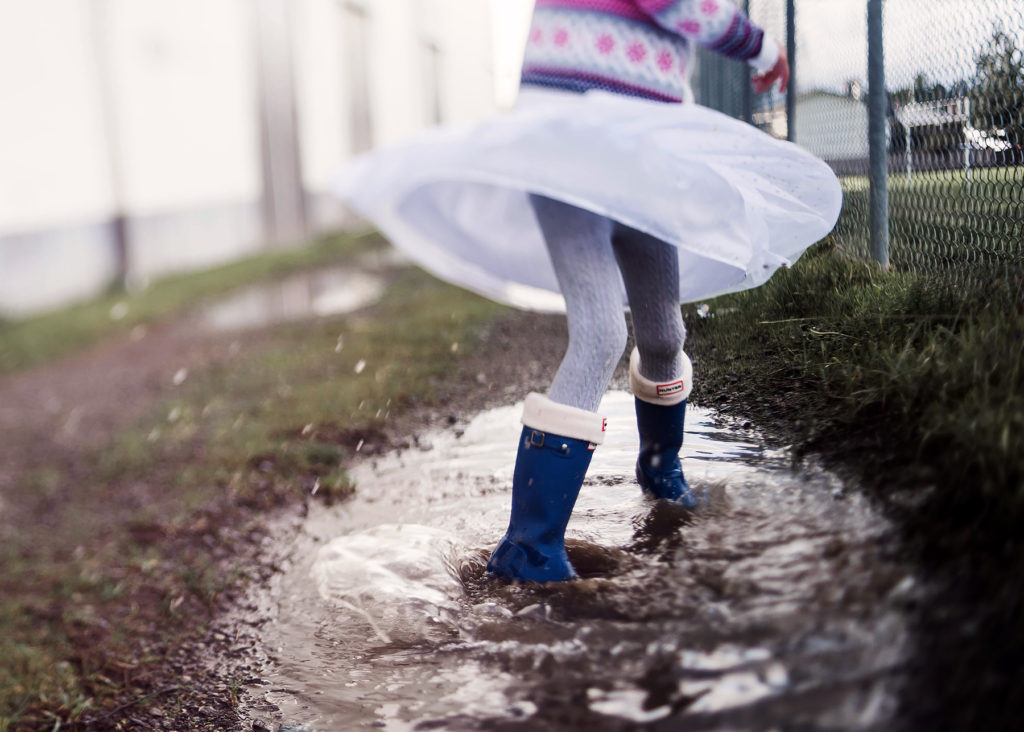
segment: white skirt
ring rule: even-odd
[[[605,216],[675,246],[679,256],[680,302],[690,302],[761,285],[781,266],[787,266],[834,228],[843,196],[837,178],[827,165],[796,145],[775,139],[747,124],[698,105],[661,103],[602,92],[538,94],[514,110],[468,128],[436,128],[408,143],[368,154],[345,167],[335,179],[333,191],[417,263],[438,277],[505,304],[536,311],[555,312],[565,310],[553,268],[527,194],[538,193]]]

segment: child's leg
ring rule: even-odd
[[[679,293],[678,255],[674,247],[640,232],[619,225],[613,239],[615,252],[627,291],[637,347],[630,361],[630,381],[634,392],[641,451],[637,463],[637,479],[642,488],[655,497],[673,500],[691,508],[698,507],[698,499],[685,481],[679,457],[683,434],[686,400],[692,387],[692,369],[682,349],[685,331],[678,299]]]
[[[595,412],[626,345],[627,334],[619,273],[611,243],[612,224],[605,218],[561,202],[538,196],[531,196],[531,201],[544,236],[560,287],[566,302],[569,337],[568,348],[550,389],[549,396],[553,401]]]
[[[635,230],[618,226],[613,238],[613,246],[626,288],[643,377],[657,381],[669,381],[680,377],[682,366],[682,349],[686,335],[679,303],[679,278],[677,253],[675,247]]]
[[[622,301],[621,282],[612,247],[610,222],[591,213],[537,195],[530,198],[544,235],[567,308],[570,344],[547,397],[532,393],[526,400],[513,479],[512,502],[508,530],[488,560],[488,572],[513,580],[554,581],[569,580],[576,576],[564,549],[564,532],[589,465],[593,449],[603,439],[604,421],[595,412],[625,346],[627,336]]]

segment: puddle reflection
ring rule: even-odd
[[[364,271],[350,268],[331,268],[295,275],[277,282],[250,287],[206,308],[202,316],[203,327],[215,331],[234,331],[252,329],[292,321],[348,313],[373,303],[382,296],[384,285],[383,280]]]

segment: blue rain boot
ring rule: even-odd
[[[487,567],[489,573],[511,580],[544,582],[572,580],[577,576],[566,554],[564,540],[565,530],[596,446],[603,441],[605,420],[594,413],[556,403],[539,394],[530,394],[524,406],[523,424],[513,478],[512,505],[508,530],[490,557]]]
[[[636,478],[644,492],[656,499],[666,499],[689,509],[699,509],[705,502],[688,484],[683,473],[679,454],[683,441],[686,402],[692,388],[692,365],[688,357],[683,353],[683,373],[680,379],[667,383],[654,382],[640,375],[639,352],[634,349],[630,361],[630,384],[635,397],[637,422],[640,439],[640,450],[636,467]]]

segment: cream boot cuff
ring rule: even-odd
[[[631,390],[635,396],[645,402],[657,405],[670,406],[678,404],[687,399],[692,391],[692,364],[689,358],[685,353],[681,351],[682,363],[682,374],[680,378],[666,383],[660,383],[647,379],[640,374],[640,358],[638,350],[634,348],[630,358],[629,374]]]
[[[601,416],[583,409],[557,403],[538,393],[531,393],[526,398],[521,422],[524,426],[543,432],[580,440],[587,440],[590,444],[598,445],[603,443],[606,429],[606,420]]]

